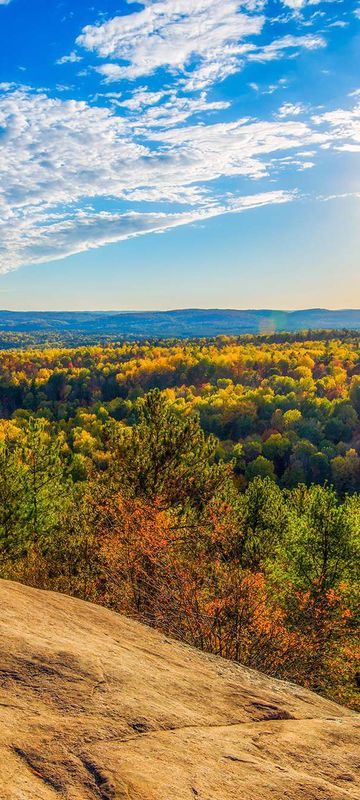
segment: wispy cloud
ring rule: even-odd
[[[17,225],[11,236],[12,261],[1,265],[3,273],[25,263],[42,263],[52,260],[58,260],[74,254],[149,233],[163,233],[169,229],[198,222],[220,215],[239,212],[272,204],[279,204],[290,202],[294,196],[291,192],[273,191],[235,199],[225,205],[200,208],[190,211],[174,213],[154,212],[139,212],[131,211],[124,213],[95,212],[91,207],[71,214],[56,215],[52,218],[40,212],[35,220],[22,219]],[[0,249],[6,249],[6,240]]]
[[[264,23],[264,16],[253,12],[263,7],[263,0],[244,0],[239,11],[239,2],[235,0],[164,0],[152,3],[145,0],[143,10],[111,19],[101,25],[86,26],[77,39],[77,44],[102,58],[121,62],[114,74],[118,78],[132,79],[153,74],[158,68],[165,68],[174,72],[183,72],[193,59],[200,61],[199,74],[209,73],[213,78],[230,74],[242,53],[239,43],[249,37],[260,33]],[[106,65],[109,74],[110,65]]]
[[[178,77],[182,86],[189,92],[201,90],[235,73],[249,60],[264,62],[281,58],[290,50],[295,54],[302,49],[317,49],[325,46],[325,40],[321,35],[285,36],[263,45],[258,41],[266,21],[264,0],[245,0],[241,3],[236,0],[161,0],[152,3],[144,0],[143,10],[113,18],[100,25],[87,25],[76,40],[77,44],[106,62],[95,67],[105,82],[136,79],[153,74],[161,68]]]
[[[66,55],[63,56],[56,61],[56,64],[61,65],[67,63],[74,63],[78,62],[82,60],[82,56],[81,56],[74,51],[73,50],[70,54]]]
[[[282,104],[278,111],[278,118],[294,117],[298,117],[306,112],[306,106],[301,103],[295,103],[287,102]]]
[[[247,56],[249,60],[263,61],[263,62],[276,60],[285,55],[289,51],[298,51],[302,49],[309,50],[317,50],[326,46],[326,42],[323,36],[308,34],[303,36],[288,35],[274,41],[262,47],[256,49]]]
[[[357,103],[352,109],[340,109],[313,116],[313,123],[323,129],[325,125],[331,131],[331,146],[338,150],[352,152],[360,152],[360,103]]]

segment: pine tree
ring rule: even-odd
[[[66,477],[60,453],[61,444],[58,437],[50,435],[46,421],[34,418],[30,419],[23,447],[22,458],[26,468],[24,494],[26,528],[29,542],[36,547],[41,548],[52,546],[56,532],[60,525],[65,506],[69,498],[69,482]]]
[[[19,455],[19,447],[17,442],[7,435],[0,444],[0,550],[3,562],[9,558],[14,560],[21,551],[25,536],[24,526],[25,522],[25,469]]]
[[[138,423],[129,429],[120,429],[113,446],[113,472],[117,477],[123,489],[135,497],[151,499],[159,498],[162,508],[175,507],[201,509],[218,492],[225,486],[229,478],[231,465],[215,464],[217,441],[213,436],[206,437],[202,430],[197,416],[185,417],[177,413],[172,404],[157,390],[152,390],[141,400],[137,402]]]

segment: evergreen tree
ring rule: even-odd
[[[112,474],[116,476],[124,489],[133,496],[151,499],[158,498],[163,507],[202,509],[216,493],[222,490],[228,481],[231,471],[231,465],[215,464],[217,441],[213,435],[206,437],[202,430],[197,416],[186,417],[178,413],[173,406],[157,389],[151,391],[142,399],[138,401],[136,406],[138,421],[132,428],[118,431],[114,443]]]
[[[25,468],[24,491],[25,520],[28,542],[42,549],[52,546],[54,542],[53,538],[59,528],[66,504],[69,500],[70,485],[65,473],[65,469],[61,457],[61,443],[58,437],[51,436],[48,425],[45,420],[30,418],[22,447],[22,458]]]
[[[21,553],[21,548],[24,541],[25,511],[25,468],[20,458],[18,443],[6,435],[4,439],[0,444],[0,549],[3,561],[9,558],[15,558],[17,554]]]
[[[286,556],[295,584],[300,588],[310,590],[316,594],[320,594],[337,586],[344,576],[353,557],[352,533],[355,523],[354,517],[359,513],[359,507],[351,506],[351,514],[347,504],[341,504],[332,488],[313,485],[309,488],[300,485],[289,494],[290,508],[290,523],[285,541]]]

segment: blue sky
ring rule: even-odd
[[[106,309],[200,307],[360,307],[360,171],[360,2],[356,0],[243,0],[144,0],[140,3],[26,0],[0,0],[0,307],[16,309]]]

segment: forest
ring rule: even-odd
[[[359,639],[360,457],[360,338],[355,332],[313,332],[309,334],[270,334],[190,340],[152,340],[84,345],[43,347],[32,333],[26,347],[9,333],[9,347],[0,351],[0,576],[71,594],[109,606],[201,648],[274,675],[295,681],[352,707],[359,708]]]

